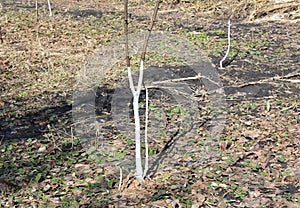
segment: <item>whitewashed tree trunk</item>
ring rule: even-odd
[[[148,90],[146,86],[145,87],[146,97],[146,101],[145,118],[145,164],[143,177],[144,179],[146,175],[148,170],[148,163],[149,159],[148,152],[149,151],[148,148],[148,134],[147,136],[148,128],[148,113],[149,103],[149,99]]]
[[[133,82],[132,74],[130,65],[130,61],[128,49],[128,0],[124,0],[124,11],[125,15],[124,22],[124,29],[126,37],[126,42],[125,49],[127,66],[128,72],[128,76],[130,88],[133,96],[133,107],[135,123],[135,141],[136,147],[135,151],[136,155],[135,154],[136,164],[136,171],[135,175],[136,179],[142,182],[147,173],[148,169],[148,143],[147,136],[148,114],[148,92],[146,87],[146,105],[145,136],[145,167],[143,172],[141,152],[141,133],[140,129],[141,127],[140,123],[139,110],[139,98],[141,91],[143,82],[144,60],[145,62],[146,51],[151,31],[152,31],[157,14],[161,0],[158,0],[156,4],[152,18],[150,27],[146,36],[145,39],[143,50],[141,57],[139,76],[138,82],[137,89],[135,89]]]
[[[223,62],[227,57],[230,51],[230,39],[231,31],[230,33],[231,23],[229,18],[228,23],[228,45],[227,50],[225,55],[220,62],[220,67],[222,70],[223,66]]]
[[[51,17],[52,16],[52,12],[50,0],[48,0],[49,16]]]
[[[140,125],[139,108],[139,98],[142,86],[143,76],[144,64],[143,66],[143,61],[142,59],[140,65],[139,76],[138,85],[136,91],[133,82],[132,74],[131,71],[131,67],[128,67],[128,76],[130,88],[133,96],[133,106],[135,125],[135,141],[136,147],[135,151],[136,155],[136,171],[135,176],[137,180],[142,181],[143,181],[143,170],[142,166],[141,149]]]

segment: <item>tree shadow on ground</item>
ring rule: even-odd
[[[6,101],[3,106],[0,106],[1,113],[0,118],[0,138],[1,142],[0,175],[0,190],[8,192],[5,187],[15,190],[21,188],[22,184],[26,184],[34,179],[37,182],[41,180],[46,172],[51,168],[51,164],[55,164],[56,152],[61,151],[60,155],[69,154],[70,148],[70,144],[66,143],[57,148],[59,137],[55,138],[54,136],[44,136],[48,134],[58,134],[50,131],[63,131],[67,133],[71,131],[68,127],[71,121],[70,111],[72,106],[61,100],[46,107],[40,109],[24,110],[16,108],[20,104],[24,105],[34,98],[30,97],[23,100],[19,99],[11,99],[10,101]],[[53,140],[49,139],[49,137],[53,138]],[[45,149],[41,148],[45,145]],[[9,102],[14,103],[10,105]]]
[[[70,114],[71,106],[66,103],[62,103],[57,106],[53,106],[34,111],[29,112],[23,116],[11,116],[15,112],[9,112],[1,116],[2,118],[0,122],[0,137],[3,142],[9,142],[9,140],[15,140],[15,139],[19,140],[31,138],[40,138],[45,133],[49,132],[49,126],[60,126],[64,125],[70,121]]]

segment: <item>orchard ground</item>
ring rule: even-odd
[[[35,2],[26,1],[17,3],[8,0],[2,3],[0,22],[1,29],[0,50],[0,137],[1,141],[0,172],[0,207],[108,207],[300,207],[300,165],[299,84],[300,4],[294,1],[268,1],[264,0],[245,3],[233,0],[226,4],[216,0],[203,3],[196,1],[164,1],[160,9],[154,31],[166,31],[179,35],[195,44],[209,57],[217,70],[224,86],[226,105],[226,124],[218,142],[219,156],[213,161],[203,164],[180,164],[166,172],[158,172],[142,184],[137,183],[134,178],[124,176],[120,187],[119,173],[112,172],[91,159],[74,132],[74,125],[72,121],[72,96],[80,69],[85,65],[87,58],[98,48],[123,35],[123,2],[67,1],[52,1],[53,16],[49,18],[46,1],[38,1],[38,17],[35,8]],[[155,1],[134,1],[130,2],[130,32],[147,31]],[[105,80],[105,86],[100,93],[109,95],[113,91],[114,84],[126,76],[123,68],[109,71]],[[230,14],[232,18],[231,51],[223,69],[217,67],[227,48],[227,21]],[[195,143],[200,144],[206,143],[204,129],[199,128],[199,134],[195,138]],[[149,55],[149,65],[172,64]],[[103,102],[99,101],[98,107],[103,109]]]

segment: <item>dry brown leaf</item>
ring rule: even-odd
[[[85,173],[90,172],[91,168],[90,170],[90,165],[86,164],[76,163],[74,167],[76,168],[79,173]]]
[[[259,137],[261,134],[260,130],[254,129],[256,130],[248,130],[244,131],[242,135],[247,138],[255,139]]]
[[[43,152],[48,148],[45,146],[40,146],[40,148],[38,150],[39,153]]]

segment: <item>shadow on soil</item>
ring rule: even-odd
[[[0,106],[0,134],[1,146],[0,163],[0,193],[4,194],[9,194],[14,193],[30,183],[34,183],[43,181],[56,165],[60,160],[65,161],[72,152],[71,145],[67,143],[63,145],[59,144],[60,148],[55,148],[56,142],[47,139],[44,135],[51,132],[53,129],[58,130],[69,131],[68,127],[71,122],[71,105],[68,105],[65,101],[61,100],[51,104],[50,103],[48,108],[34,109],[27,113],[21,113],[17,106],[23,106],[30,102],[35,102],[32,97],[27,100],[22,100],[14,99],[5,102],[3,106]],[[48,148],[44,151],[38,150],[41,146],[45,146]]]
[[[56,7],[52,5],[52,11],[53,13],[57,12],[72,16],[73,18],[78,20],[78,19],[82,18],[93,17],[99,19],[103,16],[103,12],[98,10],[90,9],[74,9],[66,11],[61,11],[63,8]],[[4,10],[18,10],[23,9],[32,10],[36,10],[36,6],[35,1],[28,1],[24,2],[20,1],[21,2],[16,1],[12,1],[4,0],[4,2],[2,2],[2,6]],[[42,1],[44,2],[38,2],[37,5],[38,9],[48,10],[48,6],[47,1]]]
[[[20,117],[16,116],[9,116],[15,113],[13,112],[9,112],[3,115],[0,124],[0,137],[3,142],[8,142],[11,140],[19,140],[31,138],[40,138],[43,134],[48,132],[50,126],[61,126],[65,125],[70,122],[70,115],[69,111],[71,110],[71,105],[67,105],[66,103],[62,103],[58,106],[46,108],[32,112]],[[0,108],[1,112],[5,110]]]

